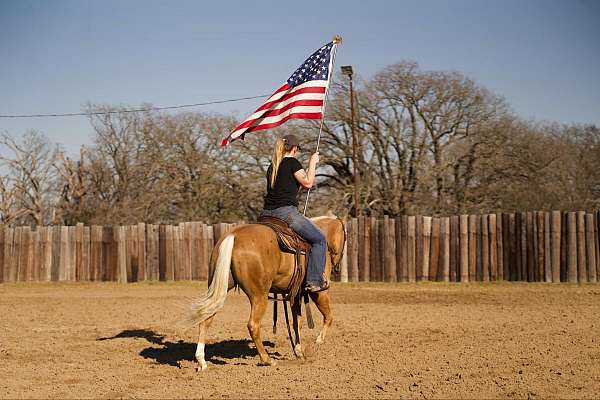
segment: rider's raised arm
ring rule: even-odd
[[[315,152],[311,157],[309,163],[308,171],[301,169],[295,172],[294,176],[299,183],[305,188],[308,189],[314,185],[315,179],[316,170],[316,166],[319,161],[319,153]]]
[[[293,174],[296,179],[300,184],[302,186],[307,189],[311,188],[313,186],[314,182],[314,177],[313,175],[313,179],[309,179],[308,175],[304,169],[300,169]]]

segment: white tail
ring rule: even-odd
[[[228,284],[232,253],[234,242],[234,234],[228,234],[221,242],[219,248],[213,278],[207,293],[203,296],[193,300],[191,306],[189,321],[194,324],[200,323],[213,315],[221,309],[224,305],[228,290]]]

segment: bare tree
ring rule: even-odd
[[[51,209],[56,197],[53,188],[55,174],[52,166],[59,148],[51,144],[48,139],[34,131],[26,132],[20,142],[7,133],[0,134],[0,143],[9,154],[0,156],[2,167],[7,169],[10,178],[4,180],[3,187],[7,188],[7,180],[11,180],[10,185],[14,191],[10,196],[14,196],[14,200],[7,198],[9,202],[13,202],[18,217],[13,221],[25,224],[43,225],[51,220]]]

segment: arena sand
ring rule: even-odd
[[[196,373],[194,360],[196,329],[185,330],[177,324],[189,299],[205,291],[205,282],[122,284],[105,283],[0,285],[0,397],[7,398],[443,398],[598,398],[600,390],[600,285],[534,284],[495,283],[485,284],[335,284],[331,290],[334,308],[334,326],[324,345],[312,345],[320,327],[320,315],[313,306],[313,314],[319,317],[316,330],[302,329],[308,360],[296,361],[291,351],[281,315],[277,335],[271,334],[272,306],[263,320],[263,338],[270,353],[279,362],[277,367],[257,367],[258,358],[245,327],[249,309],[245,294],[232,293],[210,329],[207,349],[208,371]]]

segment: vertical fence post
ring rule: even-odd
[[[428,274],[429,280],[433,281],[437,281],[438,274],[438,270],[440,254],[440,237],[441,223],[439,218],[435,217],[430,219],[431,223],[430,245],[429,249],[430,255],[428,270]]]
[[[497,241],[497,223],[496,214],[488,214],[488,226],[489,232],[488,236],[489,244],[489,277],[492,282],[498,280],[498,264]]]
[[[502,234],[501,238],[503,249],[502,248],[503,258],[503,272],[504,276],[503,279],[507,281],[511,279],[510,275],[511,265],[511,247],[510,242],[513,238],[510,236],[510,213],[502,213]]]
[[[415,282],[416,280],[416,220],[415,216],[408,216],[407,219],[407,262],[408,282]]]
[[[19,264],[19,281],[23,282],[27,281],[28,275],[28,259],[29,237],[30,227],[21,227],[20,246],[20,253]]]
[[[199,222],[192,222],[192,251],[191,255],[192,269],[192,280],[200,280],[200,262],[202,250],[202,224]]]
[[[567,260],[567,270],[568,282],[572,283],[576,283],[578,281],[577,244],[577,216],[575,212],[569,212],[567,215],[568,230],[567,253],[568,262]]]
[[[538,252],[539,247],[538,242],[539,235],[538,218],[538,211],[532,211],[532,231],[531,250],[531,254],[533,258],[533,282],[539,282],[540,274],[539,251]]]
[[[36,266],[36,261],[35,252],[37,251],[36,246],[36,241],[37,231],[31,228],[28,233],[27,242],[27,263],[28,267],[27,272],[27,281],[33,281],[37,280],[39,273]]]
[[[536,242],[537,246],[537,282],[545,282],[545,230],[544,211],[536,211],[537,225],[537,238]]]
[[[459,220],[459,249],[460,281],[463,282],[469,282],[470,278],[469,261],[470,257],[469,246],[469,215],[460,215]]]
[[[5,280],[4,275],[5,277],[5,266],[6,266],[4,258],[4,253],[5,243],[4,239],[5,235],[5,226],[2,224],[0,224],[0,283],[3,283]]]
[[[596,256],[596,268],[597,268],[596,272],[597,280],[600,280],[600,211],[596,211],[594,214],[594,234],[595,238]]]
[[[490,251],[489,228],[489,215],[484,213],[481,217],[481,223],[480,227],[481,231],[481,239],[482,237],[481,245],[482,275],[483,281],[488,282],[490,279]]]
[[[137,223],[137,239],[138,247],[137,245],[138,271],[138,281],[143,281],[147,279],[147,248],[146,239],[147,235],[145,223]]]
[[[12,267],[11,262],[13,246],[14,233],[14,229],[2,225],[3,252],[2,257],[3,255],[2,265],[3,263],[3,282],[13,282],[11,273]]]
[[[79,280],[83,280],[83,245],[84,227],[83,223],[77,223],[75,229],[75,279],[79,281]]]
[[[560,216],[561,220],[561,235],[560,242],[561,240],[560,261],[560,281],[564,282],[568,282],[568,224],[568,212],[561,212]]]
[[[384,225],[384,246],[385,250],[384,257],[384,262],[385,280],[388,282],[397,282],[397,277],[396,258],[395,221],[393,218],[389,218],[385,216],[383,221]]]
[[[407,244],[408,240],[407,235],[407,225],[406,227],[407,217],[405,216],[395,218],[395,226],[396,256],[397,276],[397,280],[401,282],[405,282],[408,280],[407,263],[407,250],[408,248]]]
[[[428,216],[424,216],[422,219],[422,244],[421,251],[422,249],[421,260],[421,280],[425,281],[429,281],[429,272],[430,254],[431,232],[431,226],[432,218]]]
[[[369,260],[370,280],[373,281],[380,281],[381,277],[379,274],[379,256],[380,254],[378,246],[379,246],[379,231],[376,217],[369,217],[368,222],[370,229],[370,256]]]
[[[137,225],[129,225],[126,230],[127,240],[127,278],[128,282],[137,282],[138,280],[137,276],[139,267],[138,263],[137,254],[138,251],[137,246]]]
[[[545,270],[544,281],[547,282],[552,282],[552,275],[551,252],[552,252],[551,247],[551,212],[544,212],[544,272]]]
[[[91,267],[91,227],[85,226],[83,230],[82,260],[83,278],[85,281],[89,281],[92,279],[90,265]],[[43,241],[46,242],[46,240]]]
[[[509,248],[508,254],[509,280],[514,281],[518,280],[519,273],[518,272],[519,268],[518,241],[517,217],[515,213],[508,213],[508,244]]]
[[[90,277],[92,281],[96,281],[100,279],[99,276],[101,259],[102,259],[101,253],[102,249],[102,227],[94,225],[90,229]]]
[[[530,211],[526,213],[526,233],[524,246],[526,249],[526,276],[527,276],[526,280],[529,282],[534,282],[534,246],[533,248],[534,240],[534,224],[533,213]]]
[[[468,244],[469,256],[469,281],[477,281],[477,215],[468,215],[469,229],[469,240]]]
[[[496,229],[495,236],[496,244],[496,248],[497,278],[499,280],[504,280],[504,254],[503,231],[503,214],[497,213],[495,216]]]
[[[552,278],[552,282],[560,283],[561,245],[561,211],[552,211],[551,216],[551,260]]]
[[[418,214],[415,218],[415,237],[416,241],[415,256],[416,281],[422,281],[422,268],[423,246],[423,217]]]
[[[351,246],[349,246],[349,281],[352,282],[359,282],[359,259],[360,247],[358,223],[359,223],[358,218],[350,218],[348,228],[349,230],[348,235]]]
[[[482,252],[483,244],[482,222],[484,216],[480,215],[476,215],[476,223],[475,227],[476,231],[476,281],[483,281],[483,250]]]
[[[30,232],[29,243],[29,261],[30,269],[31,273],[29,277],[31,281],[39,281],[40,271],[39,243],[39,230],[40,226]]]
[[[19,282],[19,255],[21,248],[21,229],[17,228],[12,228],[12,250],[10,253],[10,257],[9,266],[10,264],[9,281],[12,282]]]
[[[116,226],[117,240],[117,264],[118,262],[117,271],[118,271],[117,280],[118,283],[127,283],[127,266],[126,251],[127,247],[126,236],[126,226]]]
[[[594,215],[588,212],[585,216],[586,238],[587,269],[588,271],[588,281],[594,283],[597,281],[596,270],[596,247],[594,231]]]
[[[586,267],[587,262],[586,257],[585,234],[585,211],[577,211],[577,255],[578,277],[578,282],[587,282],[587,272]]]
[[[157,225],[158,235],[158,240],[156,246],[156,250],[158,254],[157,258],[158,260],[158,281],[165,281],[169,280],[169,276],[171,273],[170,268],[172,268],[169,264],[168,254],[167,248],[168,244],[167,233],[168,226],[164,224]]]
[[[361,281],[370,282],[370,242],[371,228],[370,219],[365,216],[361,216],[359,229],[362,228],[361,238],[362,242],[362,250],[359,257],[360,277]]]
[[[52,250],[52,227],[40,227],[41,239],[41,256],[42,258],[41,263],[40,280],[47,282],[51,281]]]
[[[450,244],[450,240],[451,226],[449,217],[442,217],[441,220],[441,244],[440,248],[441,260],[438,270],[442,271],[439,280],[445,282],[450,282],[450,263],[451,257]]]
[[[450,260],[449,265],[450,273],[450,278],[449,278],[451,282],[456,282],[460,280],[460,266],[459,268],[460,256],[459,247],[460,243],[459,216],[451,216],[450,219],[450,225],[449,229],[450,235],[450,255],[449,253]]]

